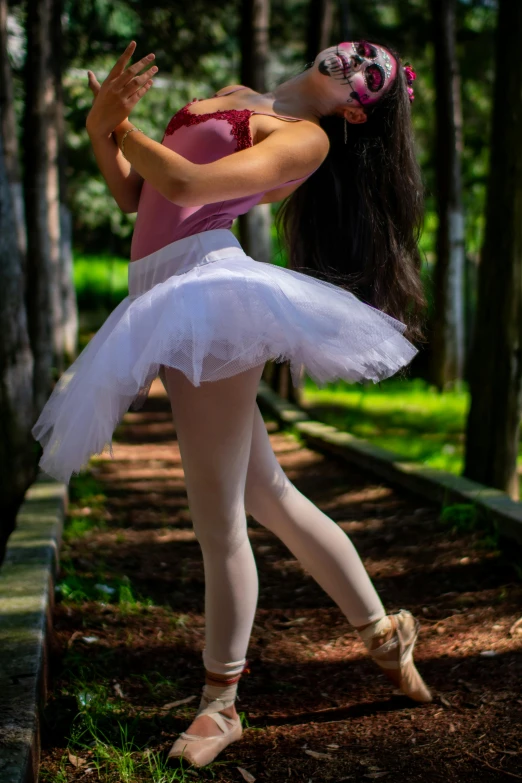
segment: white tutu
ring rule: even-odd
[[[182,239],[128,265],[129,294],[114,310],[80,355],[60,378],[31,432],[44,448],[40,465],[45,472],[67,483],[72,473],[78,473],[93,454],[100,454],[107,445],[112,456],[112,434],[128,408],[139,409],[163,364],[180,369],[194,385],[229,377],[268,360],[289,361],[294,385],[299,386],[302,367],[321,386],[336,379],[381,381],[410,362],[418,350],[403,336],[405,324],[360,301],[357,297],[339,287],[298,272],[248,258],[231,231],[218,228]]]

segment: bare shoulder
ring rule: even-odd
[[[220,96],[222,94],[232,90],[241,88],[248,89],[244,85],[236,84],[232,84],[222,88],[215,93],[216,96]]]
[[[274,138],[276,134],[281,141],[291,140],[292,146],[308,159],[318,164],[322,162],[327,156],[330,146],[329,138],[327,134],[321,126],[313,122],[307,120],[303,120],[299,122],[281,122],[279,128],[273,132]]]

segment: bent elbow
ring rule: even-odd
[[[180,207],[186,207],[201,206],[201,197],[196,196],[194,185],[189,181],[176,177],[169,185],[168,193],[166,195],[169,201]]]
[[[138,209],[138,205],[136,204],[134,205],[118,205],[121,212],[125,214],[130,214],[137,213]]]
[[[200,206],[206,203],[203,196],[205,179],[201,164],[187,163],[188,164],[169,172],[168,181],[165,195],[167,199],[178,206],[187,208]]]

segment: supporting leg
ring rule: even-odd
[[[181,371],[165,367],[165,379],[173,414],[183,466],[191,516],[195,533],[202,550],[205,575],[205,647],[203,658],[208,676],[200,709],[208,706],[208,702],[218,698],[221,691],[227,696],[220,712],[229,717],[238,716],[233,705],[239,676],[243,670],[258,597],[258,579],[256,566],[247,532],[244,496],[251,441],[253,417],[257,389],[263,366],[258,366],[230,378],[194,387]],[[216,735],[216,723],[208,713],[197,718],[188,731],[204,736]]]

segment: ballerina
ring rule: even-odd
[[[337,378],[380,381],[405,367],[418,352],[410,340],[421,337],[420,314],[424,305],[417,243],[422,214],[422,182],[414,154],[410,112],[415,74],[391,50],[367,41],[343,42],[322,51],[301,73],[263,96],[243,85],[227,86],[208,99],[194,99],[171,118],[160,143],[150,138],[128,120],[133,107],[149,92],[156,70],[153,53],[129,65],[136,43],[131,42],[101,85],[91,71],[87,72],[94,99],[86,124],[99,168],[119,208],[137,214],[129,266],[129,295],[118,305],[74,363],[60,378],[31,432],[44,448],[40,464],[47,473],[67,482],[108,445],[112,456],[112,433],[127,410],[140,408],[158,374],[168,393],[178,439],[193,526],[202,551],[205,574],[205,681],[195,721],[175,741],[168,755],[202,767],[242,734],[242,724],[234,706],[257,605],[258,576],[247,530],[247,512],[278,536],[345,614],[369,652],[395,686],[416,701],[429,702],[432,697],[411,656],[421,625],[407,609],[388,615],[349,537],[291,483],[276,460],[255,398],[266,360],[289,361],[294,384],[300,385],[304,368],[319,385]],[[279,217],[288,245],[290,268],[259,262],[246,255],[230,228],[235,217],[259,203],[285,201]]]

